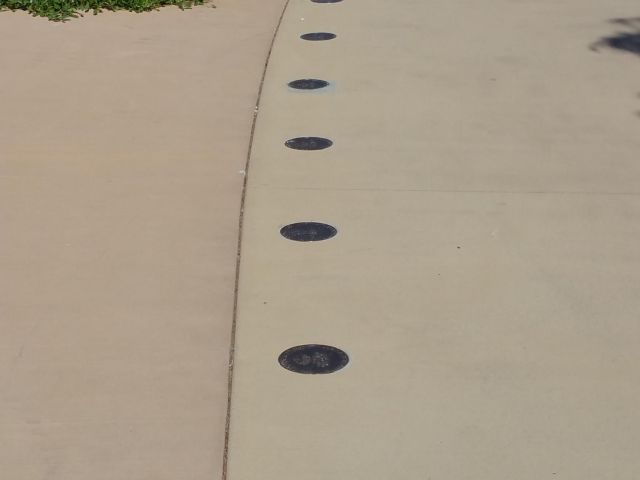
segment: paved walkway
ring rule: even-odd
[[[0,125],[0,479],[9,480],[211,480],[220,478],[227,402],[227,366],[233,306],[240,198],[253,113],[264,64],[284,0],[215,0],[218,8],[200,7],[184,12],[172,8],[146,14],[104,13],[58,25],[22,14],[0,13],[0,91],[2,95]]]
[[[468,0],[346,0],[334,3],[290,0],[269,63],[252,150],[243,231],[227,480],[425,479],[438,480],[635,480],[640,467],[639,367],[640,195],[640,68],[637,0],[493,1],[488,5]],[[59,25],[17,14],[0,14],[3,108],[0,118],[0,370],[0,468],[9,480],[207,480],[221,477],[227,394],[227,361],[232,321],[239,204],[256,93],[273,33],[285,0],[220,0],[217,9],[198,8],[186,13],[168,9],[147,15],[106,14]],[[284,239],[281,229],[297,222],[323,222],[330,239],[307,242]],[[329,81],[323,89],[303,90],[287,87],[289,81],[312,78]],[[320,225],[284,228],[302,241],[324,232]],[[334,32],[334,40],[307,41],[300,34]],[[348,364],[334,373],[307,375],[285,370],[327,371]]]
[[[623,33],[632,34],[633,18],[640,16],[637,0],[496,1],[352,0],[328,4],[291,0],[276,42],[267,75],[252,154],[243,238],[228,477],[232,480],[420,479],[425,480],[565,479],[636,480],[640,468],[639,364],[640,204],[640,59]],[[277,363],[281,351],[307,343],[339,347],[351,357],[347,367],[332,374],[306,375],[285,370]],[[292,242],[278,232],[290,223],[313,221],[336,227],[337,236],[318,242]],[[288,367],[328,369],[336,358],[316,352],[289,358]],[[329,138],[334,144],[322,151],[301,151],[284,147],[286,139],[313,136]],[[309,78],[328,80],[331,86],[311,92],[287,89],[288,81]],[[323,42],[301,41],[300,33],[335,32],[338,38]]]

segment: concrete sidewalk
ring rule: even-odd
[[[484,2],[347,0],[333,4],[292,0],[284,17],[267,72],[251,160],[243,236],[228,476],[229,480],[423,479],[442,480],[551,479],[636,480],[640,466],[639,366],[640,202],[640,58],[606,39],[630,30],[617,20],[640,16],[636,0],[496,1]],[[341,348],[351,357],[347,367],[329,375],[306,375],[284,370],[278,356],[292,346],[320,344]],[[309,243],[289,241],[278,233],[284,225],[309,221],[329,223],[339,231],[332,239]],[[285,148],[287,139],[312,136],[328,138],[334,145],[316,152]],[[327,80],[331,86],[312,91],[293,91],[286,86],[289,81],[312,78]],[[338,34],[334,40],[307,43],[299,34],[320,31]]]
[[[0,121],[0,399],[0,477],[4,480],[210,480],[220,478],[227,402],[227,371],[233,308],[240,195],[257,92],[274,30],[284,4],[281,0],[216,0],[217,9],[204,6],[183,12],[173,7],[145,14],[105,13],[59,24],[17,13],[0,13],[0,91],[3,99]]]

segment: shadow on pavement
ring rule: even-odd
[[[613,19],[609,22],[618,26],[624,27],[627,31],[621,32],[611,36],[604,37],[597,42],[591,45],[592,50],[597,51],[601,48],[605,47],[632,53],[640,56],[640,16],[633,18],[623,18]]]

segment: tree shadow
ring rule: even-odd
[[[610,20],[610,23],[624,28],[628,31],[622,31],[610,36],[604,37],[589,47],[593,50],[598,51],[602,48],[609,48],[634,54],[640,56],[640,17],[632,18],[620,18]]]

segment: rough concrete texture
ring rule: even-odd
[[[227,367],[234,292],[238,218],[243,175],[255,103],[266,56],[284,2],[279,0],[219,0],[216,9],[206,6],[183,12],[174,7],[146,14],[105,13],[58,24],[19,13],[0,13],[0,91],[2,95],[0,131],[0,478],[8,480],[211,480],[220,477],[227,397]]]
[[[637,0],[539,1],[349,0],[331,5],[292,0],[283,20],[267,72],[251,160],[243,239],[228,478],[232,480],[420,479],[493,480],[497,479],[636,480],[640,466],[639,366],[640,200],[640,57],[601,39],[630,29],[613,19],[640,17]],[[319,342],[343,348],[352,358],[348,367],[331,375],[299,375],[280,368],[276,358],[286,347]],[[326,222],[338,227],[339,235],[322,243],[295,243],[277,233],[284,224],[309,220]],[[284,148],[286,138],[311,135],[329,137],[335,145],[320,152],[301,152]],[[331,88],[314,92],[292,92],[285,87],[289,80],[313,77],[332,81]],[[338,33],[335,41],[303,42],[298,34],[318,30]]]

